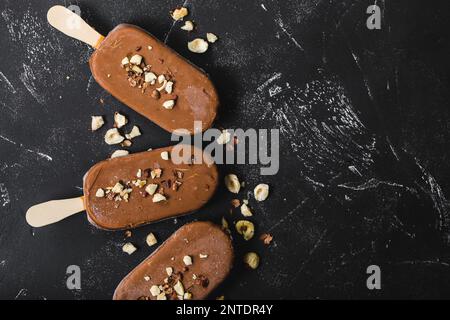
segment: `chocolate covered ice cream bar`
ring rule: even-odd
[[[170,237],[154,252],[126,276],[120,283],[116,289],[113,298],[115,300],[188,300],[193,299],[198,300],[205,299],[227,276],[231,269],[234,255],[230,237],[218,226],[209,222],[193,222],[180,228]]]
[[[65,200],[52,201],[34,206],[28,210],[26,217],[29,224],[35,227],[41,227],[61,220],[76,213],[86,210],[89,221],[97,227],[108,230],[116,230],[132,228],[141,225],[189,213],[204,206],[213,195],[218,185],[218,172],[216,166],[209,157],[200,150],[195,148],[185,148],[181,154],[184,160],[173,161],[171,157],[173,146],[159,149],[135,154],[124,157],[105,160],[93,166],[85,175],[83,185],[84,197]],[[197,157],[201,157],[202,161],[198,161]]]
[[[54,27],[71,36],[88,43],[96,49],[92,55],[89,62],[95,80],[106,90],[123,103],[169,132],[176,132],[179,128],[181,133],[193,133],[210,128],[216,117],[219,101],[215,87],[204,72],[189,62],[156,38],[139,27],[127,24],[121,24],[104,37],[87,25],[84,21],[69,10],[61,6],[57,6],[50,9],[48,16],[48,20]],[[194,126],[194,121],[202,121],[202,128]],[[78,28],[68,28],[73,25]],[[66,22],[72,21],[71,25]]]

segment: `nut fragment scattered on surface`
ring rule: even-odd
[[[215,43],[218,39],[218,38],[215,34],[211,33],[207,33],[206,36],[206,37],[208,41],[208,42],[213,43]]]
[[[101,198],[103,198],[105,195],[105,193],[103,189],[99,188],[96,193],[96,197]]]
[[[249,267],[252,269],[256,269],[259,265],[260,259],[258,255],[254,252],[250,252],[244,255],[244,263]]]
[[[161,291],[157,285],[153,285],[150,289],[150,294],[151,292],[152,296],[158,296],[161,292]]]
[[[158,185],[156,184],[149,184],[145,189],[146,192],[150,195],[154,195],[157,189],[158,189]]]
[[[172,18],[176,21],[183,19],[183,18],[189,14],[188,9],[184,7],[182,7],[174,10],[171,14]]]
[[[119,144],[125,140],[125,138],[121,135],[117,129],[118,128],[112,128],[114,129],[109,129],[106,133],[104,138],[106,143],[109,145]]]
[[[227,130],[223,130],[221,134],[217,139],[217,143],[220,145],[223,145],[229,143],[231,140],[231,135]]]
[[[181,28],[182,30],[189,31],[193,31],[194,27],[194,25],[192,21],[187,20]]]
[[[263,242],[265,245],[269,245],[272,241],[273,240],[273,236],[271,234],[265,233],[260,236],[260,240],[263,241]]]
[[[221,220],[222,224],[222,230],[223,230],[230,234],[231,232],[229,228],[229,225],[227,221],[223,216]]]
[[[130,62],[129,58],[127,57],[125,57],[121,62],[122,66],[128,65]]]
[[[154,234],[153,233],[149,233],[146,238],[146,242],[148,246],[152,246],[156,244],[157,242],[157,240]]]
[[[111,155],[111,159],[125,156],[129,155],[129,151],[125,150],[117,150]]]
[[[171,267],[166,267],[166,272],[168,276],[171,276],[173,272],[173,268]]]
[[[242,215],[246,217],[249,217],[253,215],[250,209],[247,205],[247,204],[243,203],[245,204],[242,204],[241,209],[240,207],[241,213]]]
[[[266,200],[269,194],[269,186],[266,184],[260,184],[256,186],[254,190],[254,196],[257,201],[262,201]]]
[[[183,284],[179,281],[177,281],[177,283],[173,286],[175,287],[173,287],[178,296],[179,296],[183,297],[185,292]]]
[[[253,238],[255,229],[253,223],[247,220],[238,220],[235,226],[238,233],[242,235],[244,239],[248,241],[249,240],[252,238]]]
[[[144,276],[144,280],[148,282],[150,279],[150,277],[148,276]]]
[[[111,192],[118,194],[119,194],[124,190],[124,186],[120,183],[118,183],[120,182],[116,183],[114,187],[111,190]]]
[[[234,208],[238,208],[241,204],[239,199],[232,199],[231,204]]]
[[[173,100],[168,100],[164,102],[162,106],[166,109],[170,110],[173,109],[174,105],[175,107],[175,101]]]
[[[168,81],[165,86],[165,90],[167,94],[171,94],[173,91],[173,85],[174,85],[173,81]]]
[[[209,46],[208,44],[209,43],[204,40],[200,38],[197,38],[192,41],[188,42],[188,48],[191,52],[198,53],[203,53],[207,51]]]
[[[228,190],[231,192],[236,194],[239,193],[241,185],[240,184],[238,177],[234,174],[230,174],[226,176],[225,177],[225,184]]]
[[[166,151],[162,152],[161,153],[161,158],[164,160],[169,160],[169,153]]]
[[[165,196],[159,193],[158,193],[154,195],[152,201],[155,203],[163,201],[166,201],[167,200]]]
[[[153,90],[151,94],[152,98],[153,98],[157,100],[161,97],[161,95],[159,91],[157,90]]]
[[[205,259],[209,256],[206,254],[201,254],[200,252],[199,256],[201,259]]]
[[[155,84],[157,77],[153,72],[146,72],[144,78],[144,80],[146,83]]]
[[[131,140],[132,139],[141,135],[141,133],[139,127],[135,126],[134,125],[130,133],[126,134],[126,138]]]
[[[123,247],[122,246],[122,251],[130,255],[136,251],[138,249],[131,243],[125,243]]]
[[[185,292],[183,297],[185,301],[186,300],[191,300],[192,298],[192,293],[190,292]]]
[[[136,65],[140,65],[142,61],[143,57],[139,55],[135,54],[137,55],[133,55],[130,60],[130,63]]]
[[[130,147],[132,145],[132,141],[128,140],[124,140],[121,144],[122,147]]]
[[[192,265],[192,258],[189,256],[187,255],[183,257],[183,261],[186,266]]]
[[[127,124],[128,123],[128,119],[123,115],[118,112],[115,112],[114,117],[114,123],[116,128],[121,128]]]
[[[104,120],[102,116],[92,116],[91,126],[91,130],[94,131],[95,131],[101,128],[104,124]]]

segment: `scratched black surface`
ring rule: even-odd
[[[107,157],[114,149],[105,145],[102,138],[105,128],[96,133],[89,132],[91,114],[105,115],[110,126],[113,112],[121,111],[128,115],[131,123],[139,125],[144,133],[130,149],[135,152],[170,144],[170,136],[115,100],[92,80],[87,62],[91,49],[51,29],[44,20],[47,9],[54,4],[78,4],[83,18],[104,34],[121,22],[135,23],[148,30],[209,73],[219,89],[222,105],[216,126],[222,128],[277,128],[281,129],[280,150],[280,172],[275,176],[260,177],[258,166],[221,166],[221,173],[237,173],[248,185],[241,199],[259,182],[268,182],[272,188],[270,198],[261,204],[250,200],[258,233],[271,232],[275,242],[266,248],[256,238],[246,243],[234,234],[236,265],[230,277],[211,297],[224,294],[227,299],[255,298],[450,298],[449,206],[446,197],[450,188],[449,30],[448,25],[449,6],[443,1],[375,1],[382,9],[382,30],[370,32],[366,27],[368,1],[269,1],[185,1],[198,28],[190,35],[174,24],[167,13],[183,1],[79,1],[75,2],[7,0],[0,3],[0,38],[1,42],[0,77],[0,299],[109,299],[121,278],[153,250],[145,245],[145,235],[152,230],[162,241],[183,224],[196,219],[220,222],[222,215],[230,222],[238,220],[240,213],[230,214],[227,208],[232,196],[223,187],[205,208],[192,215],[139,228],[134,231],[131,239],[140,249],[130,257],[122,253],[123,232],[108,233],[91,227],[82,214],[45,228],[32,230],[24,220],[25,209],[38,202],[81,195],[81,177],[94,163]],[[220,39],[205,55],[194,55],[186,49],[186,41],[207,32],[215,32]],[[382,290],[367,291],[365,269],[372,264],[380,265],[382,272]],[[66,266],[80,265],[82,273],[82,290],[69,291],[66,287]],[[257,271],[246,270],[240,263],[243,253],[251,250],[259,252],[262,263]]]

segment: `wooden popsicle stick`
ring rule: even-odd
[[[49,9],[47,16],[48,21],[53,27],[67,35],[76,39],[84,42],[95,48],[98,48],[99,44],[103,41],[104,37],[96,31],[83,20],[80,16],[68,9],[63,6],[57,5]]]
[[[77,197],[77,198],[61,200],[56,200],[43,203],[34,206],[29,209],[26,214],[26,220],[29,225],[33,227],[41,227],[49,225],[60,221],[72,215],[76,214],[85,210],[84,201],[83,197]]]

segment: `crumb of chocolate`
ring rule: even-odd
[[[102,116],[92,116],[91,121],[91,129],[93,132],[96,131],[101,128],[104,124],[104,120]]]
[[[174,10],[171,13],[172,18],[176,21],[181,20],[186,16],[189,14],[188,9],[186,7],[182,7]]]
[[[203,275],[197,275],[196,279],[194,281],[195,284],[201,286],[205,288],[208,287],[209,283],[209,282],[208,278]]]
[[[178,190],[182,184],[183,183],[177,180],[173,183],[172,188],[173,191],[178,191]]]
[[[271,241],[272,243],[273,237],[271,234],[265,233],[260,236],[260,240],[266,245],[270,245]]]

